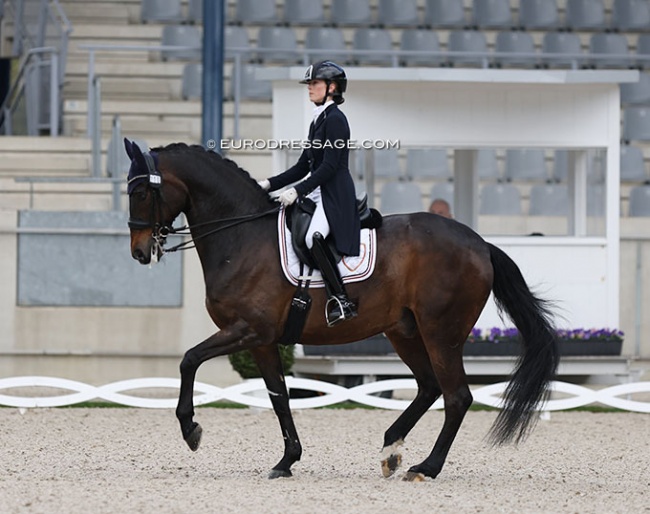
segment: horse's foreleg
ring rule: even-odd
[[[279,351],[277,345],[272,345],[255,348],[251,350],[265,382],[270,399],[275,413],[278,418],[284,440],[284,453],[282,458],[271,470],[268,478],[292,477],[291,466],[301,458],[302,449],[289,405],[289,396],[285,380]]]
[[[193,421],[194,414],[193,395],[195,377],[199,366],[204,362],[215,357],[250,348],[260,343],[257,334],[251,331],[248,325],[242,321],[223,329],[186,352],[180,366],[181,382],[179,399],[176,411],[176,416],[180,423],[182,434],[184,439],[192,451],[196,451],[200,444],[202,430],[199,424]]]

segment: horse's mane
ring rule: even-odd
[[[248,171],[242,168],[234,161],[212,150],[206,149],[200,145],[191,145],[180,143],[172,143],[163,147],[152,148],[151,152],[174,154],[192,154],[202,159],[206,159],[213,162],[215,169],[224,165],[237,174],[246,182],[252,185],[270,202],[272,201],[264,190],[260,187],[255,179],[253,179]]]

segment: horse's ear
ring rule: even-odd
[[[131,141],[126,138],[124,138],[124,143],[126,152],[129,158],[132,160],[134,159],[133,150],[132,151],[133,144]]]
[[[145,157],[136,142],[131,142],[131,148],[133,155],[132,159],[135,159],[136,162],[142,170],[147,170],[148,168]]]

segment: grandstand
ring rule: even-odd
[[[650,180],[650,2],[627,0],[506,0],[497,3],[478,0],[414,0],[236,1],[226,2],[226,48],[223,138],[271,139],[272,133],[271,88],[255,78],[255,67],[300,66],[328,54],[346,66],[451,67],[545,69],[635,68],[641,71],[640,83],[621,86],[621,231],[624,236],[647,234],[644,216],[630,216],[629,193]],[[0,137],[0,208],[5,210],[88,211],[123,210],[127,204],[124,190],[116,196],[115,182],[124,171],[115,137],[120,133],[152,147],[178,141],[201,144],[201,50],[202,16],[200,0],[63,0],[57,2],[71,27],[64,61],[57,137],[51,137],[52,127],[36,129],[41,136],[29,135],[19,114],[10,134]],[[491,212],[478,219],[481,233],[519,234],[533,232],[555,235],[566,234],[567,221],[562,208],[550,211],[536,205],[549,192],[563,191],[567,183],[567,156],[550,147],[532,153],[521,149],[496,148],[479,174],[482,192],[514,188],[520,200],[518,214]],[[427,148],[402,148],[390,159],[357,155],[355,178],[363,188],[370,173],[379,209],[383,190],[419,192],[421,201],[411,210],[425,210],[435,193],[450,187],[453,149]],[[273,173],[271,151],[239,150],[229,155],[258,179]],[[589,153],[590,198],[602,199],[603,156],[596,151]],[[1,34],[5,56],[16,52],[17,28],[15,12],[5,8]],[[435,152],[435,170],[413,172],[413,156],[416,151]],[[634,298],[634,281],[626,275],[622,279],[622,297]],[[622,249],[623,263],[633,263],[633,243]],[[98,96],[88,95],[92,78],[99,77]],[[637,332],[632,315],[622,315],[622,322]],[[389,170],[371,167],[368,163],[393,163]],[[169,44],[188,48],[174,51],[160,47]],[[92,120],[97,105],[101,113],[99,120]],[[595,222],[596,234],[605,227]],[[241,77],[239,88],[235,87],[235,76]],[[409,187],[391,187],[395,182]]]

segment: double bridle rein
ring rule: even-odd
[[[151,211],[149,221],[129,216],[128,227],[134,230],[152,229],[152,236],[154,243],[152,250],[152,255],[168,253],[195,248],[197,240],[205,238],[218,232],[246,222],[261,218],[279,211],[280,205],[263,212],[209,221],[192,225],[186,225],[179,227],[174,227],[170,224],[161,222],[163,201],[161,191],[163,182],[161,173],[158,171],[155,160],[150,152],[143,153],[148,168],[147,173],[128,178],[127,185],[135,187],[135,182],[147,180],[152,193]],[[164,248],[167,238],[170,234],[179,235],[191,235],[191,229],[225,223],[225,224],[203,233],[166,249]],[[130,191],[129,196],[134,192]]]

